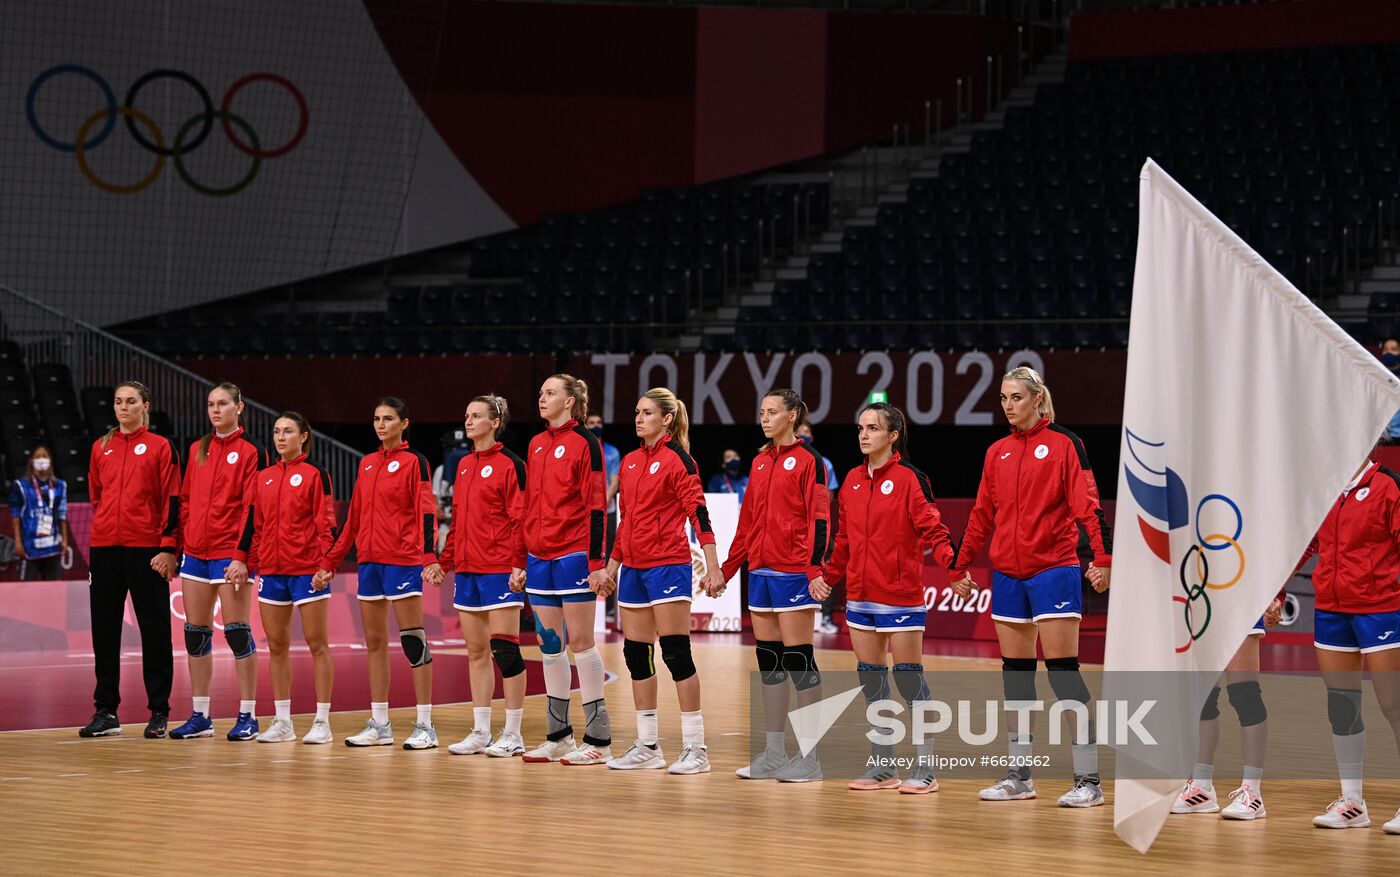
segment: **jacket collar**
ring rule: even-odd
[[[113,436],[120,437],[126,440],[133,441],[145,437],[149,431],[147,426],[143,425],[136,430],[130,433],[124,433],[119,428]]]
[[[472,453],[481,458],[492,456],[500,452],[503,447],[503,443],[497,442],[490,447],[482,451],[478,451],[473,448]]]
[[[241,437],[244,433],[243,427],[239,426],[233,432],[226,436],[221,437],[215,432],[212,436],[212,441],[223,443],[231,442]]]
[[[554,440],[565,433],[572,432],[578,425],[577,419],[571,419],[557,427],[548,426],[547,431]]]
[[[643,442],[639,444],[647,457],[652,457],[665,447],[672,439],[671,433],[667,432],[662,435],[655,444],[649,447]]]
[[[287,468],[298,464],[306,460],[308,455],[306,453],[302,453],[290,461],[286,461],[279,458],[278,462],[282,467]]]
[[[1348,494],[1353,491],[1364,486],[1367,486],[1379,471],[1381,467],[1373,460],[1368,463],[1368,467],[1364,470],[1355,484],[1347,486],[1344,490],[1344,494]]]
[[[378,450],[381,455],[385,457],[410,450],[408,441],[404,440],[391,449],[385,449],[382,444]]]
[[[1048,428],[1051,422],[1048,418],[1042,416],[1033,427],[1027,430],[1022,431],[1014,426],[1010,427],[1010,434],[1014,437],[1027,440]]]
[[[901,458],[898,452],[894,452],[889,460],[882,466],[872,472],[869,467],[869,457],[866,458],[866,465],[861,467],[860,471],[865,474],[869,480],[877,480],[884,477],[895,466],[899,464]]]

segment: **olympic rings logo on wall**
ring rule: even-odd
[[[231,196],[243,190],[255,179],[264,160],[281,157],[296,149],[308,133],[310,115],[307,101],[298,87],[286,78],[271,72],[252,73],[234,82],[224,94],[217,110],[205,85],[189,74],[175,69],[156,69],[143,74],[130,85],[120,106],[109,83],[92,69],[76,64],[60,64],[41,72],[30,85],[24,102],[28,123],[38,138],[53,149],[74,154],[80,170],[100,191],[129,196],[152,185],[160,176],[168,159],[172,159],[178,175],[190,189],[208,196]],[[93,82],[101,93],[106,106],[83,119],[71,143],[55,138],[39,124],[35,102],[42,87],[54,78],[65,74],[78,75]],[[258,81],[280,86],[290,94],[298,106],[298,125],[289,141],[274,147],[264,146],[253,127],[230,108],[241,89]],[[114,183],[100,178],[88,162],[88,152],[103,144],[113,131],[120,116],[134,141],[157,158],[148,175],[131,184]],[[149,116],[136,108],[136,99],[142,88],[159,79],[171,79],[186,84],[196,95],[204,108],[181,125],[171,142]],[[233,147],[252,160],[244,176],[228,186],[214,187],[193,178],[183,159],[206,142],[216,121]]]
[[[1210,592],[1227,590],[1241,581],[1246,570],[1246,554],[1240,540],[1244,527],[1244,516],[1238,504],[1230,496],[1213,492],[1203,497],[1195,507],[1194,540],[1183,556],[1176,572],[1184,595],[1171,597],[1173,602],[1182,606],[1187,637],[1185,644],[1175,647],[1177,654],[1186,652],[1208,629],[1212,615]],[[1124,461],[1124,471],[1132,496],[1142,513],[1138,515],[1140,533],[1152,553],[1165,563],[1171,565],[1170,532],[1191,523],[1188,493],[1181,477],[1168,467],[1152,468],[1142,458],[1164,447],[1166,442],[1151,442],[1125,429],[1130,458],[1152,479],[1137,475],[1128,461]],[[1217,581],[1211,578],[1212,557],[1216,558]],[[1233,575],[1225,575],[1232,557],[1235,567]],[[1148,518],[1164,523],[1165,527],[1149,522]],[[1199,619],[1195,607],[1201,605]],[[1203,528],[1202,520],[1211,522]]]

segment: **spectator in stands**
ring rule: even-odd
[[[839,630],[834,621],[834,610],[838,604],[844,604],[845,596],[845,589],[843,585],[833,587],[823,602],[815,626],[816,632],[827,634],[837,634]],[[833,540],[838,524],[838,507],[837,494],[840,486],[832,462],[826,457],[822,456],[826,477],[826,486],[829,494],[831,514],[831,526],[829,532],[833,534]],[[797,431],[798,438],[809,446],[813,440],[813,433],[810,424],[804,423]],[[834,543],[828,545],[825,556],[829,558]]]
[[[1391,372],[1400,376],[1400,341],[1393,337],[1386,337],[1381,346],[1381,361]],[[1390,444],[1400,442],[1400,412],[1397,412],[1392,418],[1385,431],[1383,442]]]
[[[22,560],[20,579],[55,580],[59,578],[61,557],[69,550],[69,532],[67,520],[67,487],[64,481],[55,477],[50,450],[47,446],[38,445],[31,451],[24,476],[11,484],[9,506],[13,526],[16,555]]]
[[[731,448],[724,451],[722,459],[722,469],[711,478],[709,482],[707,492],[714,493],[736,493],[741,504],[750,479],[743,473],[743,461],[737,450]]]

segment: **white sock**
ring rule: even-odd
[[[256,700],[240,700],[239,713],[248,713],[251,717],[256,718]]]
[[[636,716],[638,741],[646,745],[654,746],[658,743],[659,731],[659,723],[657,710],[639,710]]]
[[[522,707],[521,709],[505,709],[505,731],[519,735],[524,711]]]
[[[681,712],[681,718],[682,740],[684,745],[704,745],[704,726],[702,712],[698,710],[693,712]]]
[[[582,700],[585,704],[594,702],[603,698],[603,692],[605,676],[604,664],[595,646],[580,652],[576,652],[573,657],[578,670]]]
[[[557,699],[568,700],[570,696],[571,682],[570,668],[567,655],[563,652],[553,654],[542,653],[545,682],[547,695]]]
[[[387,724],[389,720],[388,702],[378,703],[371,703],[372,720],[379,724]]]
[[[274,700],[275,715],[276,719],[290,722],[291,718],[291,700]]]
[[[473,708],[473,715],[474,721],[473,730],[478,730],[490,734],[492,715],[492,709],[490,706],[481,708]]]
[[[1343,797],[1359,801],[1364,800],[1362,796],[1362,780],[1364,768],[1364,756],[1365,734],[1361,732],[1353,735],[1331,735],[1337,762]]]
[[[202,714],[206,717],[210,717],[210,696],[200,697],[197,696],[192,698],[193,702],[193,712]]]
[[[1243,780],[1242,785],[1252,791],[1255,795],[1259,795],[1263,772],[1262,768],[1245,765],[1243,768]]]
[[[431,726],[431,718],[432,704],[417,704],[417,723],[422,725]]]
[[[327,703],[317,702],[316,707],[315,721],[328,722],[331,703]]]
[[[1201,787],[1209,787],[1213,785],[1213,764],[1207,764],[1198,762],[1194,765],[1191,775],[1191,779],[1194,784]]]
[[[766,750],[786,757],[786,752],[785,743],[786,735],[784,731],[768,731],[766,734]]]

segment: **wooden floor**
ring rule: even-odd
[[[119,738],[79,741],[72,730],[0,733],[0,808],[5,816],[3,873],[17,875],[89,873],[146,875],[175,872],[308,875],[338,873],[634,874],[819,875],[882,871],[922,873],[958,868],[1078,873],[1179,873],[1189,867],[1213,872],[1394,874],[1400,872],[1400,836],[1385,835],[1378,826],[1400,806],[1400,781],[1368,781],[1374,828],[1323,832],[1309,822],[1337,792],[1334,781],[1266,780],[1267,820],[1232,824],[1212,816],[1173,817],[1147,857],[1131,851],[1112,834],[1112,803],[1084,812],[1055,806],[1064,778],[1045,777],[1045,797],[1030,802],[980,803],[975,792],[992,778],[943,781],[941,792],[928,796],[849,792],[842,777],[805,785],[740,781],[731,772],[748,759],[747,670],[753,669],[750,647],[697,644],[713,773],[689,777],[451,756],[445,749],[471,726],[469,704],[434,709],[443,748],[419,753],[389,747],[351,751],[341,741],[364,725],[365,712],[336,713],[332,722],[337,739],[332,746],[233,744],[221,739],[146,741],[134,724]],[[626,679],[607,688],[617,741],[630,741],[634,725]],[[678,753],[678,721],[674,695],[662,671],[662,732],[669,755]],[[527,703],[526,742],[539,741],[543,730],[542,702],[534,697]],[[993,662],[928,658],[929,668],[995,667]],[[821,653],[823,668],[854,669],[849,651]],[[609,668],[622,669],[621,645],[602,646]],[[395,710],[396,730],[402,740],[413,711]],[[1384,725],[1373,725],[1372,747],[1390,746]],[[1236,763],[1223,745],[1221,764]]]

